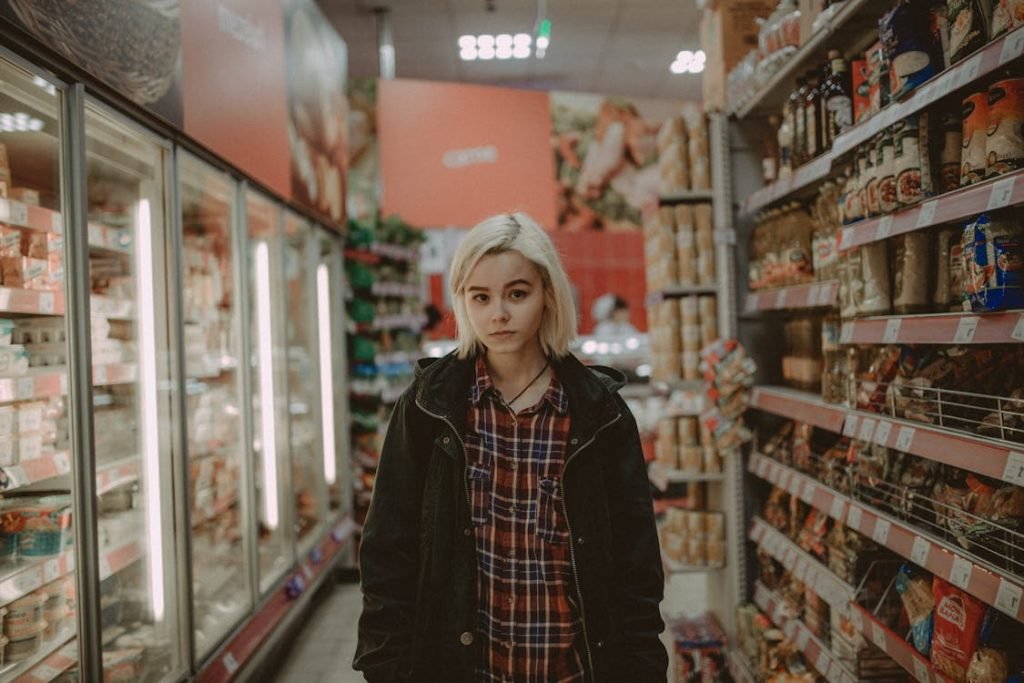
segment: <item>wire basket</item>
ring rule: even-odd
[[[61,0],[9,0],[12,8],[25,27],[38,38],[95,76],[108,83],[140,104],[151,104],[159,100],[169,91],[179,66],[181,41],[179,0],[78,0],[72,3]]]

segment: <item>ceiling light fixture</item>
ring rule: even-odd
[[[464,61],[491,60],[528,59],[531,54],[532,35],[524,33],[514,35],[510,34],[500,34],[496,35],[484,34],[477,36],[467,34],[459,37],[458,42],[460,59]]]
[[[678,53],[676,59],[670,66],[670,71],[674,74],[699,74],[704,71],[706,60],[706,56],[703,50],[694,51],[684,50]]]
[[[0,132],[17,132],[40,131],[44,126],[43,121],[39,119],[22,112],[12,114],[8,113],[0,113]]]

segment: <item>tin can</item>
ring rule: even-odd
[[[1024,78],[1014,78],[996,82],[989,88],[987,100],[986,171],[986,177],[993,177],[1024,168]]]
[[[986,142],[988,122],[988,92],[973,93],[963,100],[962,117],[962,144],[960,185],[965,186],[979,182],[985,178],[986,156]]]

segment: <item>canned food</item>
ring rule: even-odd
[[[962,117],[962,145],[960,185],[965,186],[979,182],[985,178],[986,156],[986,142],[988,122],[988,92],[973,93],[963,100]]]
[[[996,82],[988,89],[987,104],[986,167],[986,177],[993,177],[1024,168],[1024,78],[1014,78]]]

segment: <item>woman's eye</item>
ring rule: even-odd
[[[520,299],[525,298],[528,294],[528,292],[521,290],[513,290],[510,294],[511,299]]]
[[[485,294],[477,294],[473,296],[473,300],[479,303],[486,303],[489,297]]]

